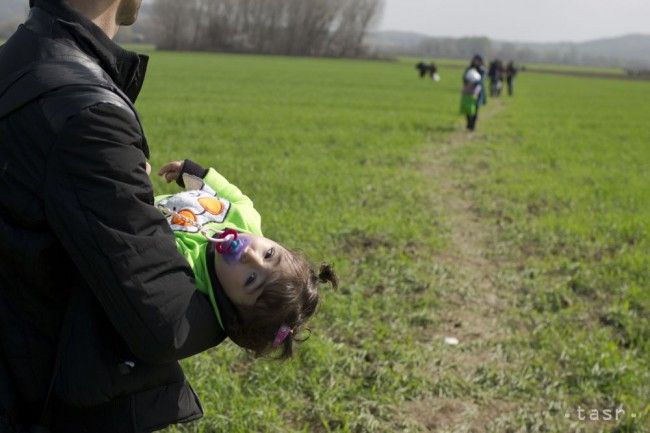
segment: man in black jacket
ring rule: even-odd
[[[175,249],[174,238],[164,218],[153,206],[153,191],[145,169],[149,151],[134,103],[143,81],[148,58],[123,50],[111,41],[120,26],[134,22],[141,0],[32,0],[30,17],[0,50],[0,431],[28,431],[38,424],[53,432],[150,432],[174,423],[194,420],[203,415],[199,401],[186,380],[177,361],[212,347],[224,339],[207,298],[195,290],[192,270]]]

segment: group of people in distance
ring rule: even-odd
[[[479,108],[487,103],[487,99],[485,87],[485,81],[486,75],[490,80],[490,95],[494,97],[499,97],[503,86],[504,77],[508,87],[508,93],[511,97],[514,92],[514,80],[518,71],[513,61],[510,61],[505,68],[502,61],[497,59],[491,62],[487,70],[482,57],[477,53],[471,60],[470,64],[465,70],[463,74],[463,85],[461,95],[461,113],[465,115],[467,119],[467,128],[470,132],[475,130],[476,124],[478,118]]]
[[[513,95],[514,79],[518,71],[513,61],[509,61],[505,67],[502,60],[496,59],[489,63],[488,72],[488,76],[490,80],[490,96],[495,97],[499,97],[503,88],[503,82],[506,81],[508,88],[509,97]]]
[[[414,66],[418,71],[421,79],[428,75],[433,81],[440,81],[440,77],[437,71],[437,67],[434,62],[427,64],[421,61]]]

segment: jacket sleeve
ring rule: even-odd
[[[143,141],[139,126],[131,112],[111,104],[99,104],[84,110],[67,120],[48,153],[44,191],[44,203],[48,220],[53,230],[103,308],[112,324],[137,358],[150,363],[162,363],[180,359],[202,351],[219,343],[219,328],[208,298],[195,289],[193,274],[190,267],[176,249],[174,237],[164,218],[154,206],[152,186],[145,170],[145,156],[140,147]]]
[[[210,168],[204,178],[204,182],[214,190],[219,196],[224,198],[232,203],[235,209],[230,212],[228,219],[240,229],[262,236],[261,223],[261,217],[255,208],[253,202],[249,197],[242,193],[238,187],[232,184],[214,169]]]
[[[238,187],[231,183],[223,176],[214,169],[213,168],[209,168],[206,175],[203,179],[206,184],[211,188],[220,196],[233,203],[248,205],[253,206],[252,200],[241,191]]]

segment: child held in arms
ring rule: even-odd
[[[329,282],[336,288],[338,284],[337,278],[330,265],[322,264],[318,273],[302,256],[263,236],[261,229],[261,218],[249,198],[212,168],[205,169],[191,160],[169,162],[160,169],[159,174],[168,182],[176,181],[185,191],[172,195],[156,197],[156,205],[166,217],[175,235],[177,247],[193,269],[198,290],[209,296],[219,323],[231,340],[259,356],[276,351],[281,359],[292,355],[296,335],[315,312],[319,299],[318,284]]]

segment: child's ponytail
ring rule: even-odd
[[[338,289],[338,277],[334,271],[332,265],[322,262],[318,276],[318,280],[322,283],[331,283],[334,289]]]

